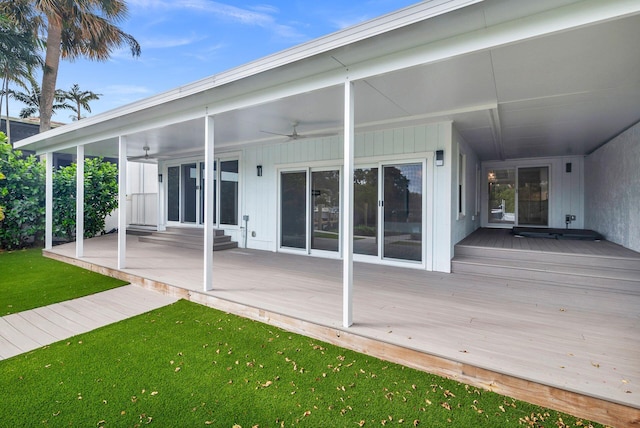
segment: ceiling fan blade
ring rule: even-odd
[[[286,134],[278,133],[262,130],[260,130],[260,132],[268,134],[280,136],[292,138],[293,134]]]

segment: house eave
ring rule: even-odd
[[[349,45],[373,37],[486,0],[429,0],[413,5],[310,41],[202,79],[82,120],[20,141],[16,147],[32,146],[38,150],[44,150],[61,142],[58,137],[73,132],[82,130],[101,123],[108,122],[126,115],[130,115],[205,92],[226,85],[323,54]]]

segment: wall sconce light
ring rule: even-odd
[[[444,151],[442,150],[437,150],[436,152],[435,165],[438,166],[443,166],[444,164]]]
[[[158,182],[161,183],[163,182],[163,176],[162,174],[158,174]]]
[[[262,165],[257,165],[257,176],[260,177],[263,175],[263,169]]]

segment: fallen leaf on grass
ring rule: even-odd
[[[449,403],[447,402],[443,402],[441,403],[441,407],[442,407],[448,410],[451,410],[451,407]]]

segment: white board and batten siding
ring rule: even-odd
[[[481,181],[486,183],[487,172],[491,169],[503,169],[507,168],[549,166],[549,228],[565,228],[565,215],[570,214],[576,216],[576,220],[571,223],[569,227],[573,229],[581,229],[585,227],[584,194],[584,156],[564,156],[558,157],[523,159],[483,162]],[[481,187],[481,199],[482,203],[481,210],[482,224],[487,225],[487,210],[488,200],[486,187],[484,183]],[[571,171],[567,172],[567,163],[571,163]]]
[[[244,148],[241,156],[243,197],[242,215],[249,215],[247,247],[262,250],[277,251],[278,197],[278,177],[280,169],[336,166],[341,167],[343,163],[343,138],[340,134],[335,136],[267,144]],[[432,222],[434,254],[433,270],[449,272],[453,244],[451,235],[452,161],[452,122],[443,122],[432,124],[356,133],[354,152],[356,165],[373,164],[403,160],[417,160],[432,159],[435,150],[445,150],[445,166],[435,167],[432,162],[427,164],[427,175],[432,178],[427,182],[433,185],[423,193],[427,198],[433,195],[433,211]],[[258,178],[256,168],[259,164],[264,175]]]

